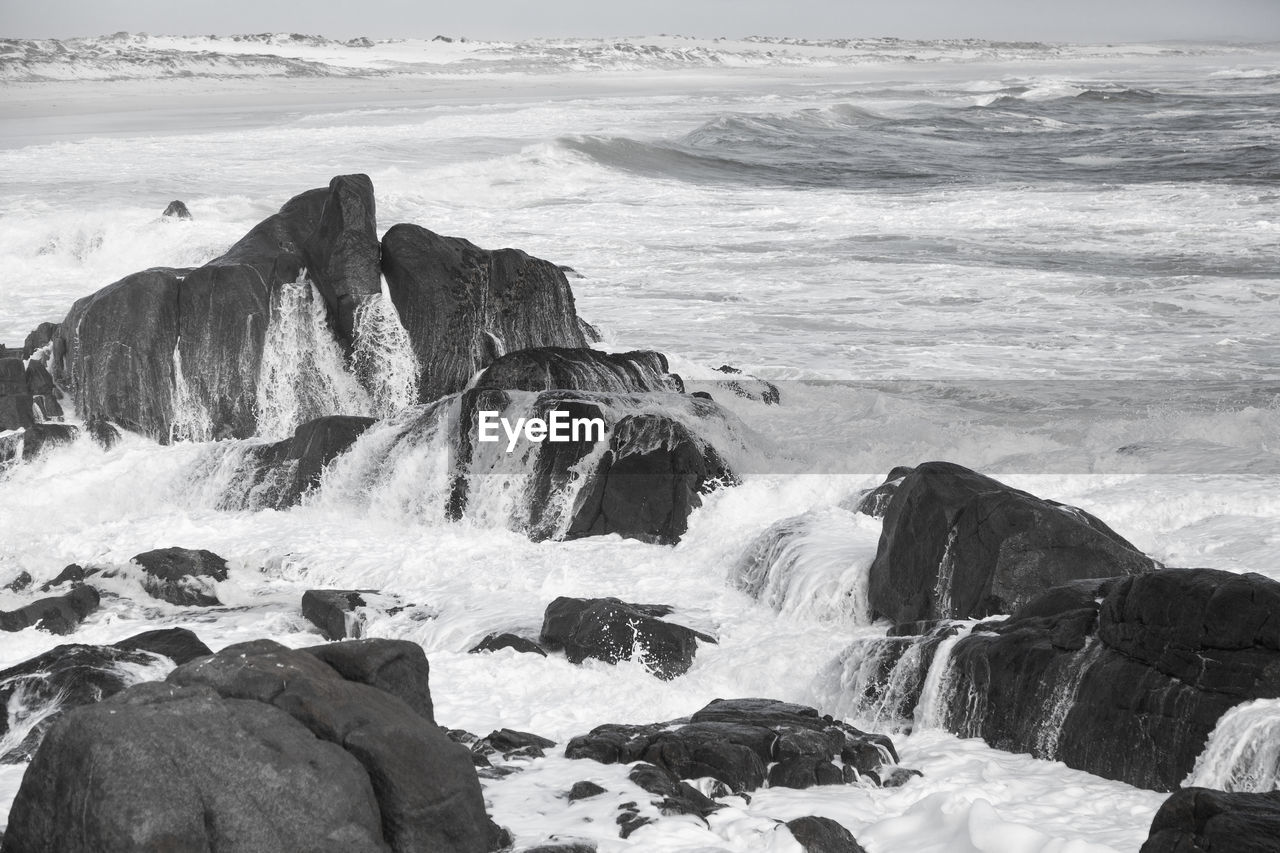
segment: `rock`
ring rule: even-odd
[[[471,748],[472,753],[487,755],[500,753],[505,760],[514,757],[541,758],[545,756],[545,750],[555,746],[555,741],[533,734],[504,728],[490,733],[489,735],[476,741]]]
[[[6,396],[0,396],[0,431],[8,430],[29,429],[35,424],[34,403],[31,395],[23,393]]]
[[[339,744],[318,737],[286,712],[267,703],[224,698],[209,687],[146,683],[65,716],[51,729],[24,776],[12,807],[2,849],[6,853],[43,849],[75,853],[134,850],[304,850],[373,853],[409,849],[384,842],[385,819],[369,775],[356,757]],[[440,845],[439,850],[480,849]]]
[[[33,460],[50,449],[71,444],[79,437],[79,429],[73,425],[53,423],[37,423],[27,429],[24,435],[23,452],[23,460],[28,461]]]
[[[51,322],[43,322],[27,335],[21,353],[22,359],[31,359],[37,351],[51,344],[58,334],[60,324]]]
[[[579,316],[578,324],[583,336],[588,343],[597,343],[603,341],[603,336],[598,328]],[[574,278],[582,278],[582,276],[575,274]]]
[[[484,639],[469,651],[469,653],[491,652],[506,648],[510,648],[519,653],[531,653],[547,657],[547,652],[535,642],[524,637],[509,633],[488,634]]]
[[[181,220],[191,220],[192,216],[184,202],[177,200],[173,200],[167,205],[162,215],[165,217],[175,218]]]
[[[501,846],[502,834],[485,813],[479,781],[466,749],[452,742],[442,731],[399,698],[374,687],[347,680],[312,654],[288,649],[268,640],[230,646],[211,657],[198,659],[176,669],[169,677],[170,684],[187,687],[202,685],[212,688],[225,700],[249,700],[283,710],[324,741],[341,746],[368,773],[384,835],[392,850],[489,851]]]
[[[687,814],[705,817],[723,807],[687,783],[683,782],[671,771],[646,763],[639,763],[628,772],[628,779],[645,791],[658,797],[653,803],[664,816]]]
[[[303,496],[318,486],[325,467],[348,449],[365,430],[375,422],[372,418],[343,415],[330,415],[308,421],[297,428],[291,438],[270,444],[247,448],[242,465],[219,505],[223,509],[284,509],[299,504]]]
[[[366,174],[337,176],[331,180],[319,222],[302,246],[309,276],[324,299],[336,329],[346,341],[354,341],[356,312],[361,303],[381,294],[380,249],[376,231],[376,208],[372,183]]]
[[[1149,571],[1158,565],[1090,514],[1016,490],[950,462],[931,462],[920,465],[902,480],[887,509],[877,555],[870,570],[870,598],[874,614],[898,622],[940,618],[967,618],[1012,612],[1042,590],[1073,580],[1131,575]]]
[[[580,491],[565,538],[614,534],[660,544],[675,544],[686,531],[691,511],[702,504],[700,496],[721,485],[735,484],[738,480],[714,448],[696,438],[685,426],[663,415],[643,414],[623,417],[612,429],[609,447],[588,484]]]
[[[559,842],[553,841],[548,843],[520,849],[519,853],[597,853],[597,847],[593,842],[585,841],[567,841]]]
[[[715,369],[723,373],[735,375],[736,379],[716,381],[716,386],[731,392],[737,396],[757,402],[761,402],[767,405],[777,405],[781,402],[779,389],[775,384],[743,373],[740,369],[725,364]]]
[[[4,585],[3,589],[13,592],[20,592],[26,589],[32,584],[33,580],[31,576],[27,571],[23,570],[13,579]]]
[[[70,583],[74,586],[78,586],[88,577],[96,574],[97,570],[86,570],[77,564],[69,564],[56,577],[41,586],[41,591],[46,592],[64,583]]]
[[[324,283],[316,282],[340,333],[348,333],[349,304],[341,297],[369,290],[369,256],[376,258],[377,246],[360,240],[372,240],[373,220],[354,220],[363,176],[339,176],[326,188],[295,195],[278,213],[261,222],[221,256],[196,269],[153,269],[133,274],[75,303],[53,341],[51,372],[71,390],[78,414],[88,423],[111,422],[161,441],[253,436],[257,427],[258,382],[272,297],[281,285],[297,281],[303,270],[314,270]]]
[[[0,397],[6,397],[27,394],[31,393],[27,387],[26,372],[22,359],[18,357],[2,357],[0,361]]]
[[[420,366],[420,399],[425,403],[463,389],[475,373],[488,365],[499,353],[538,347],[585,347],[587,341],[579,327],[571,287],[556,265],[513,249],[486,251],[463,239],[442,236],[415,225],[399,224],[389,229],[382,239],[382,268],[393,304],[411,341]]]
[[[787,827],[806,853],[867,853],[847,829],[832,819],[818,816],[806,816],[786,822]]]
[[[53,398],[57,396],[57,390],[52,377],[44,363],[38,360],[33,359],[26,363],[25,374],[25,382],[28,393]]]
[[[99,419],[86,422],[85,427],[93,441],[104,450],[108,450],[115,446],[121,438],[121,434],[116,427],[104,420]]]
[[[36,657],[0,671],[0,708],[8,707],[15,693],[21,692],[21,701],[6,714],[0,714],[0,739],[12,723],[20,725],[33,718],[37,721],[17,745],[0,755],[0,764],[12,764],[29,760],[48,730],[61,715],[72,708],[95,703],[124,689],[132,681],[121,665],[141,667],[154,666],[158,663],[150,654],[118,647],[68,644],[58,646]]]
[[[584,799],[588,799],[606,793],[606,789],[599,785],[593,782],[584,780],[575,783],[567,793],[566,796],[569,802],[573,802]]]
[[[947,727],[963,737],[980,736],[994,747],[1058,761],[1093,774],[1156,790],[1172,790],[1186,779],[1222,714],[1241,702],[1280,697],[1280,583],[1256,574],[1237,574],[1207,569],[1169,569],[1098,583],[1107,592],[1100,606],[1086,587],[1081,608],[1081,586],[1045,593],[1007,621],[984,623],[955,645],[950,659],[954,691],[947,712]],[[1054,601],[1064,609],[1051,613]]]
[[[1164,802],[1153,819],[1148,838],[1139,853],[1209,853],[1213,851],[1230,851],[1234,853],[1276,853],[1280,845],[1280,791],[1264,793],[1230,793],[1195,787],[1177,791]]]
[[[33,625],[38,629],[61,635],[73,633],[80,623],[91,613],[97,609],[100,601],[99,593],[91,586],[80,586],[65,594],[41,599],[12,611],[0,612],[0,631],[17,632]]]
[[[867,515],[873,518],[883,518],[894,495],[904,479],[912,472],[912,468],[905,466],[898,466],[892,470],[881,485],[859,496],[857,501],[853,508],[857,512]]]
[[[485,368],[473,387],[506,390],[542,391],[559,389],[619,393],[643,393],[659,391],[683,393],[684,387],[680,377],[669,373],[666,356],[654,351],[637,351],[614,354],[585,348],[542,347],[515,351],[499,357]]]
[[[367,606],[362,594],[373,594],[377,590],[355,590],[315,589],[305,591],[302,600],[302,613],[319,631],[326,640],[340,640],[360,637],[362,621],[356,609]]]
[[[144,572],[143,587],[153,596],[179,606],[217,606],[221,603],[213,592],[212,582],[226,581],[228,574],[226,561],[212,552],[202,549],[189,549],[178,547],[169,547],[146,552],[133,556],[132,561],[140,566]]]
[[[310,647],[303,649],[329,665],[346,680],[375,687],[398,698],[430,723],[435,724],[433,706],[429,683],[430,675],[429,664],[422,647],[415,643],[402,640],[370,638]]]
[[[61,420],[65,414],[63,409],[53,396],[33,395],[32,399],[33,405],[38,412],[41,421]]]
[[[671,612],[671,607],[628,604],[615,598],[585,599],[559,597],[546,608],[540,639],[543,646],[551,650],[564,650],[569,661],[576,664],[591,658],[614,664],[640,654],[642,662],[657,677],[669,680],[685,673],[693,663],[698,640],[715,643],[713,638],[689,628],[664,621],[658,618]]]
[[[111,646],[116,649],[145,651],[164,656],[179,665],[213,653],[192,631],[184,628],[170,628],[145,631],[115,643]]]
[[[642,726],[605,725],[570,740],[565,753],[568,758],[587,758],[608,764],[644,761],[679,780],[713,777],[737,792],[752,791],[764,785],[770,763],[780,761],[788,767],[778,777],[784,781],[796,779],[795,767],[810,766],[809,778],[816,784],[840,784],[846,780],[840,772],[817,772],[818,764],[827,763],[833,771],[836,757],[872,781],[880,779],[879,772],[898,759],[890,739],[882,735],[868,734],[808,707],[764,699],[716,700],[690,718]]]

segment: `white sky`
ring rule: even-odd
[[[452,35],[476,39],[545,36],[603,36],[677,34],[702,36],[787,35],[815,37],[894,36],[913,38],[970,37],[1056,41],[1130,41],[1168,39],[1231,39],[1280,42],[1280,0],[637,0],[314,0],[284,3],[271,0],[0,0],[0,37],[61,37],[143,31],[155,34],[224,34],[258,32],[296,32],[342,38],[364,35],[376,38]]]

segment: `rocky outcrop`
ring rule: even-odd
[[[916,466],[899,484],[885,512],[879,548],[870,571],[870,602],[874,614],[898,622],[945,618],[965,618],[1012,612],[1043,590],[1074,580],[1131,575],[1149,571],[1158,565],[1098,519],[1081,510],[1036,497],[959,466],[941,461]]]
[[[213,583],[225,581],[228,575],[226,560],[205,549],[189,549],[178,547],[169,547],[137,554],[131,559],[144,571],[143,586],[153,596],[179,606],[218,606],[220,602],[214,592]]]
[[[1069,766],[1152,790],[1171,790],[1187,778],[1222,714],[1242,702],[1280,697],[1280,583],[1256,574],[1236,574],[1210,569],[1170,569],[1052,590],[1007,621],[983,623],[956,644],[950,658],[951,691],[946,710],[948,728],[964,737],[980,736],[994,747],[1063,761]]]
[[[586,348],[541,347],[510,352],[498,358],[486,367],[476,381],[473,387],[525,391],[574,390],[619,393],[684,392],[684,386],[679,376],[670,373],[666,357],[656,351],[635,351],[623,353],[608,353]]]
[[[100,596],[95,588],[88,586],[80,586],[65,594],[40,599],[11,611],[0,611],[0,631],[15,632],[32,626],[53,634],[62,635],[73,633],[81,622],[100,605]]]
[[[605,725],[569,741],[565,753],[568,758],[590,759],[606,764],[645,761],[681,780],[713,777],[735,792],[750,792],[766,784],[793,787],[843,783],[861,778],[877,783],[898,758],[890,739],[882,735],[868,734],[808,707],[766,699],[716,700],[688,719],[641,726]]]
[[[1201,788],[1188,788],[1175,793],[1164,802],[1153,819],[1148,838],[1139,853],[1216,853],[1223,850],[1232,853],[1275,853],[1280,847],[1280,791],[1265,793],[1229,793]]]
[[[325,298],[339,334],[350,337],[354,303],[359,297],[378,293],[371,184],[365,176],[339,176],[326,188],[297,195],[219,257],[194,270],[156,269],[135,273],[76,302],[53,340],[52,375],[71,388],[79,415],[87,422],[110,421],[157,439],[247,437],[255,433],[258,378],[273,294],[281,284],[297,280],[303,270],[314,271],[311,279]]]
[[[263,641],[236,645],[178,667],[164,683],[141,683],[101,703],[68,713],[52,727],[30,765],[15,800],[1,850],[55,849],[72,853],[126,849],[392,851],[434,850],[443,853],[479,853],[498,849],[510,841],[485,814],[479,782],[466,751],[398,697],[372,686],[345,678],[312,654]]]
[[[554,264],[514,249],[484,250],[464,239],[443,236],[416,225],[398,224],[387,231],[382,240],[382,268],[394,306],[409,336],[420,366],[419,398],[426,403],[463,389],[473,376],[503,353],[539,347],[586,347],[586,341],[578,323],[572,291],[563,272]]]
[[[613,664],[636,657],[657,677],[668,680],[684,674],[693,663],[699,641],[715,643],[715,639],[703,633],[660,619],[673,611],[669,606],[628,604],[615,598],[587,599],[559,597],[546,608],[540,639],[544,648],[555,651],[563,650],[569,661],[576,664],[590,658]]]

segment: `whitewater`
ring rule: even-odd
[[[660,349],[690,390],[707,390],[735,417],[715,427],[743,482],[706,496],[679,545],[665,547],[611,537],[531,543],[505,492],[456,523],[446,520],[443,453],[422,445],[386,456],[398,425],[417,417],[405,331],[374,304],[360,358],[389,366],[371,391],[343,361],[305,279],[272,307],[260,438],[214,442],[195,411],[169,446],[131,435],[107,451],[86,439],[0,473],[0,587],[24,570],[43,584],[69,563],[116,568],[151,547],[206,548],[229,559],[217,609],[180,608],[149,597],[129,572],[101,581],[104,603],[69,640],[105,644],[159,625],[190,628],[213,649],[265,636],[295,648],[322,642],[298,607],[306,588],[379,589],[405,607],[367,616],[364,635],[412,640],[428,653],[437,720],[482,735],[502,726],[565,741],[605,722],[646,723],[686,716],[717,697],[763,696],[806,704],[894,738],[904,764],[925,774],[903,787],[769,788],[708,818],[664,818],[622,841],[613,820],[619,803],[644,797],[620,768],[553,756],[484,786],[492,817],[527,845],[557,834],[594,840],[602,851],[798,851],[777,822],[817,813],[846,825],[870,853],[1098,853],[1136,851],[1165,796],[946,733],[931,706],[946,689],[946,654],[935,655],[918,709],[861,702],[854,648],[872,648],[886,633],[867,616],[866,583],[881,524],[851,508],[895,466],[947,459],[1091,513],[1164,565],[1280,575],[1280,353],[1276,253],[1280,238],[1280,45],[1051,45],[968,41],[623,39],[522,42],[330,40],[280,35],[220,39],[123,35],[65,42],[0,40],[0,342],[15,346],[40,322],[62,320],[73,301],[138,269],[202,265],[295,194],[342,173],[366,172],[377,188],[379,229],[407,221],[490,248],[512,246],[568,267],[579,314],[601,330],[604,350]],[[682,678],[659,681],[642,666],[467,650],[496,630],[536,634],[546,603],[563,594],[673,604],[673,620],[716,636]],[[287,512],[226,502],[247,448],[283,436],[318,411],[389,417],[329,467],[319,490]],[[1224,717],[1188,783],[1274,790],[1278,706],[1266,699]],[[781,406],[731,394],[714,368],[727,363],[778,385]],[[0,669],[50,650],[60,639],[30,628],[0,639]],[[0,827],[25,767],[0,765]],[[558,795],[585,778],[611,793],[569,806]],[[800,534],[772,551],[767,533],[781,524]],[[171,199],[186,201],[190,222],[160,216]],[[777,569],[766,578],[742,574],[752,555]],[[19,606],[20,595],[0,589],[0,610]]]

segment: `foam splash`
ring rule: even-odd
[[[1233,792],[1265,792],[1280,790],[1280,699],[1262,699],[1239,705],[1225,713],[1219,721],[1183,787],[1204,787]]]

